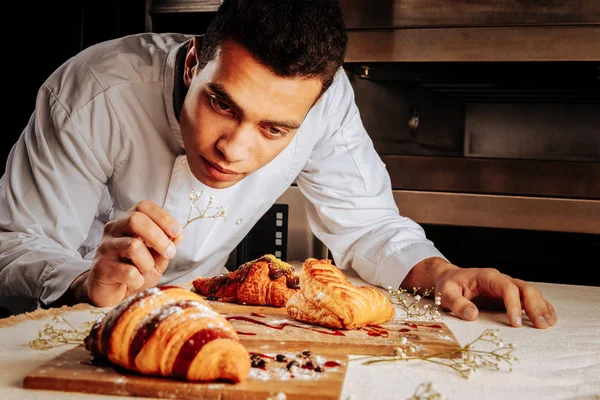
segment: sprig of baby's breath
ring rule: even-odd
[[[415,390],[414,394],[410,397],[405,400],[445,400],[445,398],[442,394],[438,392],[433,383],[429,382],[419,384]]]
[[[393,356],[381,356],[375,359],[372,359],[362,362],[367,365],[382,362],[386,362],[419,360],[426,361],[449,367],[459,373],[463,378],[470,378],[480,368],[490,368],[499,371],[504,364],[512,371],[512,365],[519,362],[518,358],[511,355],[516,348],[512,343],[505,345],[503,341],[498,338],[498,329],[486,329],[479,337],[467,344],[454,350],[423,356],[412,355],[416,353],[416,349],[412,346],[404,346],[396,348]],[[493,350],[476,347],[485,345],[492,347]]]
[[[43,328],[38,331],[38,336],[29,342],[31,348],[39,350],[45,350],[64,345],[75,344],[81,344],[90,331],[95,322],[96,321],[86,321],[83,328],[79,329],[75,327],[72,323],[62,316],[57,315],[52,318],[53,325],[52,323],[45,324]],[[62,325],[60,324],[68,326],[68,328],[62,328],[56,325]]]
[[[434,291],[434,288],[424,290],[422,294],[419,293],[420,288],[413,287],[413,293],[409,293],[406,289],[400,288],[395,290],[391,287],[387,287],[387,293],[388,297],[392,303],[400,308],[405,314],[405,318],[411,320],[418,319],[435,320],[440,317],[440,313],[438,307],[441,303],[441,293],[434,297],[434,305],[427,304],[421,305],[421,299],[431,296]]]
[[[198,192],[193,188],[192,188],[189,196],[190,200],[190,209],[188,215],[187,221],[183,228],[187,227],[190,223],[194,221],[199,219],[212,218],[214,219],[219,218],[225,218],[227,214],[223,207],[224,206],[219,206],[213,207],[214,196],[210,195],[207,205],[202,209],[199,207],[198,202],[203,195],[205,194],[203,189]],[[192,216],[194,210],[198,211],[198,215]]]

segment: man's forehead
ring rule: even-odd
[[[282,76],[276,73],[274,69],[257,58],[242,44],[231,39],[226,39],[218,46],[214,61],[216,61],[215,67],[221,72],[234,72],[241,73],[246,72],[249,76],[262,75],[267,74],[269,79],[267,82],[277,81],[280,83],[287,82],[287,87],[293,91],[315,91],[315,101],[321,92],[323,83],[320,77],[288,76]],[[294,93],[295,96],[300,93]]]

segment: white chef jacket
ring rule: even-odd
[[[230,254],[258,220],[294,182],[308,199],[307,215],[314,233],[330,250],[338,267],[355,269],[363,279],[374,285],[398,287],[410,269],[422,259],[433,256],[443,257],[418,224],[400,215],[392,196],[389,176],[362,124],[349,81],[343,69],[339,70],[332,85],[318,104],[312,108],[293,140],[273,161],[230,188],[212,189],[199,182],[189,170],[174,103],[175,65],[177,52],[192,36],[181,34],[143,33],[116,39],[89,47],[60,66],[42,85],[38,94],[35,111],[9,156],[5,174],[0,181],[0,305],[14,313],[34,310],[58,300],[77,276],[90,268],[105,222],[121,216],[139,201],[145,199],[157,203],[183,224],[189,218],[191,189],[206,191],[200,202],[201,207],[213,195],[213,204],[223,206],[228,217],[195,221],[185,229],[183,239],[159,284],[186,282],[198,276],[212,276],[226,271],[224,266]]]

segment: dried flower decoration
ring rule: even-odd
[[[194,221],[199,219],[212,218],[214,219],[219,218],[225,218],[227,214],[223,207],[224,206],[213,206],[214,196],[210,195],[207,205],[202,209],[198,206],[198,202],[203,195],[205,194],[203,189],[198,192],[192,187],[190,194],[190,208],[187,220],[183,228],[187,227],[190,223]],[[192,216],[194,210],[198,211],[198,215]]]
[[[52,318],[53,323],[45,324],[43,329],[39,330],[37,338],[30,341],[29,344],[31,348],[39,350],[46,350],[64,345],[77,344],[81,344],[90,331],[96,320],[84,322],[84,328],[78,329],[65,318],[62,316],[57,315]],[[68,328],[60,328],[56,326],[58,324],[68,325]],[[101,310],[99,314],[104,314]]]
[[[500,370],[502,365],[506,364],[511,372],[513,363],[518,363],[520,360],[512,355],[515,347],[512,343],[507,345],[498,337],[498,329],[486,329],[481,335],[471,342],[455,350],[423,356],[414,356],[415,350],[413,347],[406,348],[406,346],[396,348],[393,356],[387,357],[383,356],[363,362],[363,364],[371,364],[382,362],[422,360],[449,367],[456,371],[464,378],[470,378],[480,368],[490,368],[496,370]],[[483,345],[491,346],[493,349],[476,348]]]
[[[405,400],[445,400],[445,398],[442,394],[438,392],[433,383],[428,382],[419,384],[415,390],[414,394],[410,397]]]
[[[419,293],[420,288],[413,287],[413,294],[410,293],[405,289],[400,288],[393,291],[392,287],[387,287],[387,293],[388,297],[394,305],[398,306],[405,314],[405,319],[418,319],[435,320],[440,317],[440,313],[438,307],[441,303],[441,293],[434,297],[434,305],[426,304],[421,306],[421,301],[423,298],[430,297],[434,291],[434,288],[424,290],[422,294]]]

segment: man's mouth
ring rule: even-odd
[[[207,172],[213,179],[224,182],[231,181],[239,179],[242,174],[223,168],[218,165],[212,163],[207,160],[202,156],[202,161],[204,162],[205,168]]]

